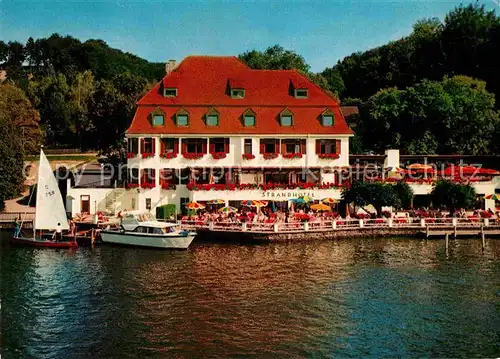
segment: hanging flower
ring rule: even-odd
[[[140,187],[144,189],[151,189],[156,187],[155,183],[149,183],[145,182],[147,183],[141,183]]]
[[[255,157],[255,155],[251,154],[244,154],[243,153],[242,158],[246,160],[254,159]]]
[[[177,153],[171,152],[167,153],[165,153],[161,154],[161,157],[167,159],[172,159],[177,157]]]
[[[128,160],[129,159],[133,158],[137,155],[135,153],[130,152],[126,154],[128,155],[126,156]]]
[[[162,189],[165,190],[176,190],[176,185],[174,184],[163,183],[161,186]]]
[[[274,159],[278,157],[278,153],[265,153],[267,154],[263,154],[263,158],[267,160],[269,160]]]
[[[211,154],[214,160],[215,159],[222,159],[226,158],[227,154],[224,152],[212,152]]]
[[[318,154],[318,157],[321,159],[338,159],[340,156],[340,154],[336,153],[332,153],[328,154]]]
[[[147,158],[154,157],[154,153],[146,152],[145,152],[141,154],[142,156],[142,158]]]
[[[302,154],[300,153],[286,153],[282,155],[282,157],[287,159],[302,158]]]
[[[131,189],[138,188],[139,186],[139,184],[137,183],[128,183],[127,185],[127,189]]]
[[[183,153],[183,157],[187,159],[193,160],[202,158],[205,155],[202,153]]]

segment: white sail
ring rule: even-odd
[[[41,149],[38,172],[37,191],[35,222],[35,229],[55,230],[59,222],[61,229],[69,229],[67,217],[61,194],[59,189],[58,184],[48,160]]]

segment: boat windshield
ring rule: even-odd
[[[137,220],[140,222],[147,222],[156,221],[156,218],[150,213],[142,213],[144,214],[140,214],[136,215]]]

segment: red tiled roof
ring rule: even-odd
[[[170,73],[138,102],[138,108],[127,134],[166,133],[190,134],[199,133],[234,133],[265,134],[283,133],[312,134],[353,134],[352,130],[347,125],[340,109],[338,101],[328,95],[296,70],[253,70],[235,57],[192,56],[184,59],[176,69]],[[185,108],[190,114],[190,127],[176,127],[172,117],[179,108]],[[159,106],[166,114],[165,126],[153,127],[149,120],[149,113]],[[213,106],[220,114],[219,127],[205,127],[204,114]],[[335,113],[336,126],[331,127],[323,127],[317,118],[327,107]],[[248,107],[255,111],[257,118],[256,127],[250,128],[242,126],[241,117]],[[294,113],[294,126],[286,128],[279,125],[279,114],[286,107]],[[232,99],[227,92],[228,84],[242,86],[245,90],[245,97],[241,99]],[[297,99],[293,96],[290,88],[295,83],[308,89],[308,99]],[[175,97],[164,97],[161,88],[177,87],[179,94]]]

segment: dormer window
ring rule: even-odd
[[[165,122],[165,117],[164,113],[161,109],[157,108],[150,114],[150,119],[152,126],[164,126]]]
[[[245,127],[255,127],[256,125],[256,115],[253,111],[249,109],[243,115],[243,123]]]
[[[333,112],[327,109],[327,110],[324,111],[321,116],[321,121],[323,126],[328,127],[334,126],[334,116]]]
[[[280,123],[282,127],[288,127],[293,126],[293,114],[290,110],[286,109],[282,111],[280,115]]]
[[[243,99],[245,96],[245,90],[243,89],[231,89],[231,98],[236,99]]]
[[[205,118],[205,122],[207,126],[218,126],[219,124],[219,115],[218,111],[214,109],[211,109],[206,113]]]
[[[164,97],[176,97],[178,92],[177,89],[178,88],[164,88]]]
[[[308,89],[295,89],[294,92],[295,98],[303,99],[308,98]]]
[[[187,111],[183,109],[182,109],[178,111],[176,115],[176,125],[179,127],[185,127],[189,126],[189,115]]]
[[[153,126],[163,126],[164,124],[164,115],[162,114],[155,114],[154,116],[153,114],[152,122]]]

